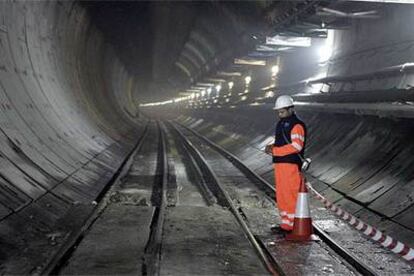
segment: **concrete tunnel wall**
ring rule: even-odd
[[[21,274],[34,273],[33,268],[42,269],[58,250],[60,245],[81,225],[92,209],[92,203],[110,180],[135,143],[144,124],[134,122],[135,108],[132,101],[136,88],[134,80],[125,70],[110,46],[105,42],[101,33],[92,25],[86,12],[78,3],[66,1],[0,1],[0,227],[0,274],[16,273]]]

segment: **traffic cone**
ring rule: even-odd
[[[308,191],[305,182],[304,178],[300,187],[296,204],[295,216],[294,220],[294,224],[292,232],[286,236],[286,240],[299,241],[305,241],[316,240],[317,238],[313,233],[312,220],[310,215],[308,195]]]

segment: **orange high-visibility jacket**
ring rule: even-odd
[[[291,139],[291,143],[278,147],[279,146],[274,146],[273,149],[273,155],[279,157],[300,153],[304,147],[305,137],[305,131],[304,127],[299,124],[296,124],[292,129],[291,133],[290,134]],[[279,162],[282,163],[284,162]]]
[[[306,128],[303,122],[298,119],[294,114],[291,117],[280,120],[276,128],[275,143],[272,149],[275,173],[276,200],[279,211],[280,211],[281,221],[280,227],[286,230],[292,230],[294,221],[297,197],[300,185],[303,180],[301,175],[300,168],[302,162],[298,154],[303,154],[304,152],[306,135]]]

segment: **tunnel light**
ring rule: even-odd
[[[320,59],[318,60],[322,63],[323,63],[329,60],[333,52],[334,31],[335,30],[328,30],[327,34],[327,38],[326,38],[325,43],[318,51],[319,57]]]
[[[217,92],[221,92],[220,91],[222,87],[219,83],[215,88]]]
[[[206,93],[206,91],[204,90],[202,91],[201,92],[201,96],[204,97]]]
[[[266,98],[270,98],[274,97],[274,92],[273,91],[270,91],[266,92],[265,96]]]
[[[234,60],[234,64],[241,65],[245,65],[262,66],[266,66],[266,60],[262,60],[250,58],[235,58]]]
[[[269,45],[285,46],[298,47],[310,47],[311,45],[311,38],[309,37],[301,37],[285,36],[277,35],[273,37],[266,37],[266,44]]]
[[[164,105],[173,103],[176,101],[174,100],[166,100],[168,101],[157,102],[142,104],[140,104],[141,107],[156,106]]]
[[[228,81],[228,86],[230,90],[233,88],[234,84],[234,82],[230,81],[229,83]]]
[[[229,77],[238,77],[242,76],[242,73],[237,71],[231,71],[233,72],[227,71],[229,72],[223,71],[219,71],[218,70],[217,75]]]
[[[247,98],[247,96],[242,96],[241,99],[241,101],[245,101]]]
[[[318,51],[319,57],[319,61],[323,63],[324,62],[328,61],[331,56],[332,52],[330,48],[326,46],[321,47]]]
[[[278,65],[274,65],[274,67],[273,65],[271,69],[272,75],[272,76],[276,76],[279,72],[279,66]]]
[[[226,98],[225,102],[227,103],[230,102],[230,98]]]
[[[208,95],[210,95],[212,91],[212,89],[210,86],[207,90]]]
[[[247,76],[246,75],[245,80],[246,85],[249,85],[251,81],[251,76]]]

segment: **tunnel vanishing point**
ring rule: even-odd
[[[414,244],[414,106],[414,1],[317,1],[313,0],[281,1],[7,1],[0,2],[0,275],[77,274],[249,275],[254,274],[318,275],[321,271],[346,274],[347,261],[331,266],[332,258],[325,257],[320,243],[297,245],[278,240],[264,230],[278,222],[272,191],[265,192],[254,185],[253,174],[274,185],[272,159],[262,151],[273,140],[276,115],[272,108],[278,95],[292,95],[296,112],[308,126],[307,156],[313,161],[305,175],[312,187],[330,201],[375,229],[399,241],[392,245],[407,253]],[[412,264],[360,234],[313,199],[310,203],[315,227],[319,227],[369,267],[374,274],[413,274]],[[252,171],[244,175],[240,165],[227,161],[230,153]],[[222,155],[205,139],[229,153]]]

